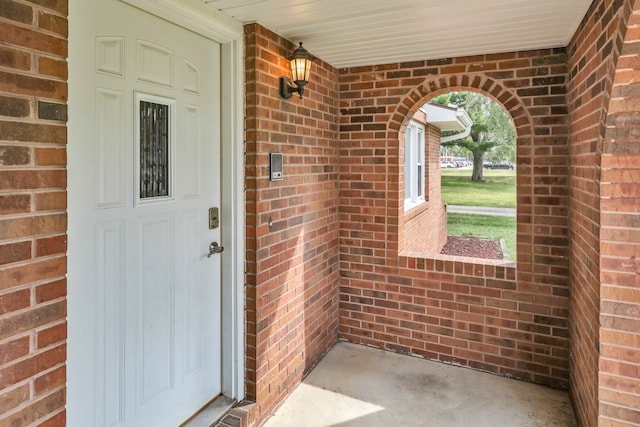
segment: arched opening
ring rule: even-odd
[[[447,225],[448,215],[456,218],[457,214],[445,211],[446,201],[441,191],[442,175],[442,163],[440,157],[440,129],[430,125],[429,120],[425,118],[426,158],[438,148],[438,157],[426,161],[425,181],[429,183],[428,199],[423,207],[418,209],[401,202],[406,199],[405,148],[407,135],[426,104],[432,100],[450,93],[468,92],[485,96],[505,111],[510,118],[513,125],[515,142],[512,157],[500,160],[514,165],[513,173],[509,167],[505,175],[511,174],[510,182],[518,183],[515,197],[511,209],[517,205],[518,212],[531,211],[532,198],[526,196],[526,191],[531,185],[532,175],[531,159],[525,154],[531,152],[533,142],[530,118],[520,100],[509,91],[495,82],[476,79],[467,86],[456,84],[448,85],[448,78],[425,83],[406,97],[412,101],[412,108],[406,108],[407,102],[400,104],[395,112],[400,114],[404,111],[404,117],[400,123],[398,137],[401,153],[399,157],[401,165],[399,175],[400,189],[399,193],[401,210],[399,214],[398,246],[401,254],[415,256],[419,254],[429,257],[438,255],[447,242],[448,229]],[[527,262],[528,249],[521,251],[532,239],[524,236],[525,231],[531,230],[529,223],[534,219],[529,215],[514,215],[510,221],[515,230],[508,238],[511,239],[511,253],[507,259],[503,259],[505,265],[515,266],[515,260]],[[457,256],[473,256],[473,254],[453,253]],[[503,152],[491,157],[495,157],[506,156]],[[518,247],[516,241],[526,244]],[[509,249],[499,248],[509,254]],[[427,230],[426,235],[419,230]],[[478,257],[477,262],[484,261]],[[452,76],[451,80],[459,80]],[[460,232],[459,226],[456,232]]]
[[[402,177],[405,191],[402,247],[404,251],[423,253],[427,255],[440,254],[473,258],[516,261],[516,133],[511,117],[500,104],[479,92],[461,91],[450,91],[430,99],[413,116],[400,143],[404,156]],[[445,203],[446,214],[439,213],[437,203]],[[421,207],[431,202],[432,206]]]

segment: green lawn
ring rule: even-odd
[[[504,208],[516,208],[516,174],[514,170],[484,170],[484,182],[472,182],[470,178],[472,170],[468,169],[443,169],[441,173],[442,181],[441,187],[444,201],[449,205],[482,206]],[[504,239],[510,260],[516,261],[516,219],[507,217],[448,213],[448,235],[487,237],[497,240]]]
[[[506,246],[506,251],[509,256],[509,260],[516,261],[516,218],[470,214],[464,214],[448,213],[448,235],[460,236],[488,237],[494,240],[504,239]]]
[[[442,169],[441,174],[441,185],[443,198],[446,203],[452,205],[477,206],[483,206],[505,208],[516,208],[516,175],[514,170],[484,170],[484,182],[472,182],[470,179],[472,170],[468,169]]]

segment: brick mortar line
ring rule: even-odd
[[[13,195],[38,195],[52,193],[52,192],[59,193],[63,192],[67,188],[57,187],[56,188],[32,189],[12,189],[8,190],[0,189],[0,196]],[[36,212],[40,212],[43,214],[46,212],[66,212],[68,208],[64,208],[60,209],[44,211],[35,211],[27,212],[16,214],[1,214],[0,219],[10,218],[14,216],[19,216],[30,215]],[[11,170],[3,168],[5,167],[0,167],[0,171]],[[40,169],[34,169],[38,171],[42,169]]]

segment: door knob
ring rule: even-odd
[[[209,247],[209,254],[206,256],[209,258],[214,254],[220,253],[223,252],[224,248],[225,247],[220,246],[217,242],[212,242]]]

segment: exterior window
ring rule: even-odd
[[[425,126],[417,122],[411,121],[405,133],[405,145],[404,149],[405,157],[405,209],[410,209],[425,201]]]

